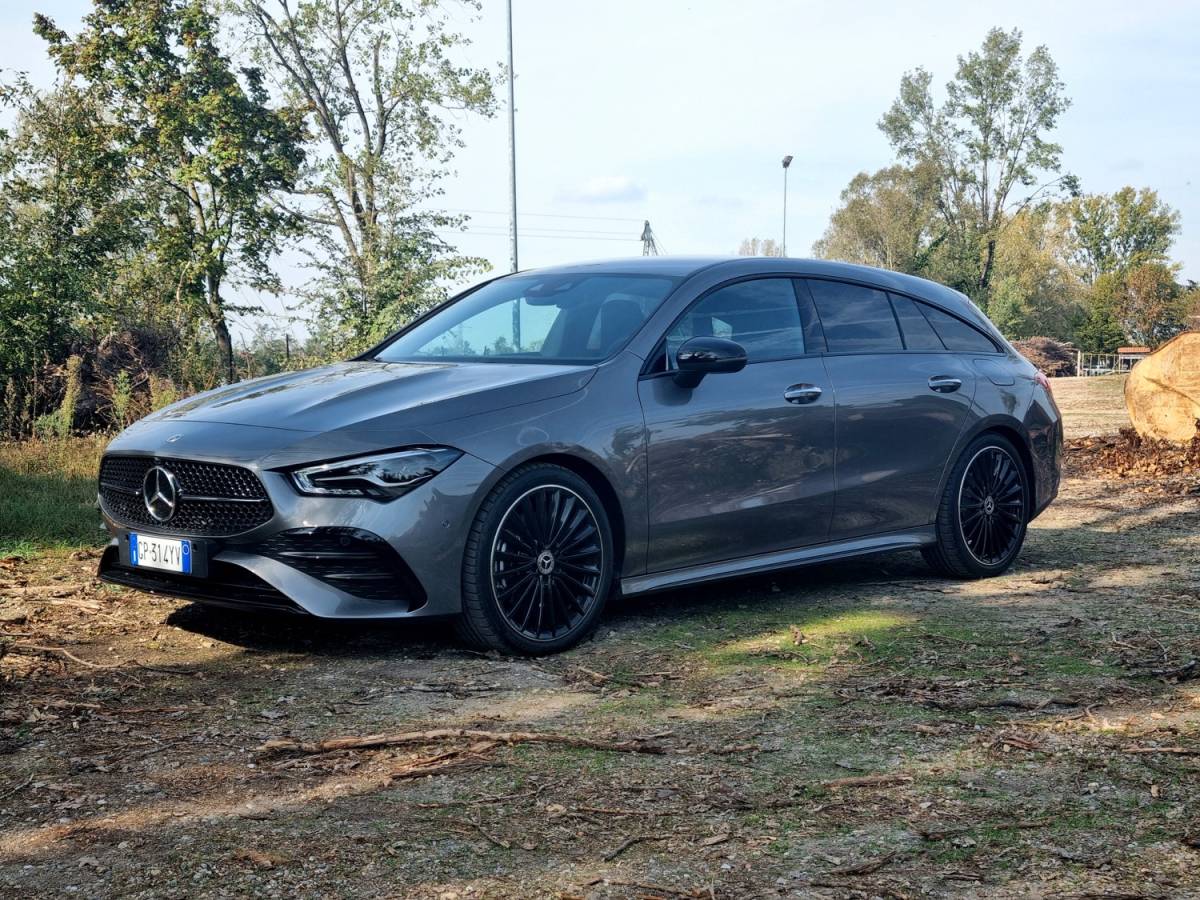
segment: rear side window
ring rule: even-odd
[[[750,362],[791,358],[805,353],[805,340],[795,293],[790,278],[760,278],[731,284],[718,289],[701,300],[688,310],[666,336],[668,368],[673,367],[675,354],[681,344],[692,337],[709,336],[732,340],[743,346]]]
[[[901,351],[903,347],[895,316],[885,292],[847,283],[812,279],[807,282],[820,318],[829,352],[884,352]]]
[[[906,349],[913,351],[941,351],[945,349],[937,334],[926,318],[918,308],[916,303],[907,297],[891,294],[891,299],[903,336]]]
[[[953,351],[996,353],[998,349],[992,340],[976,329],[961,320],[930,305],[919,303],[917,305],[925,316],[947,349]]]

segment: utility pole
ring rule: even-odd
[[[511,252],[511,272],[518,272],[517,193],[516,165],[515,106],[515,98],[513,50],[512,0],[507,0],[507,57],[508,79],[508,119],[510,182],[510,230]],[[514,306],[514,328],[519,330],[518,313]]]
[[[783,226],[782,231],[781,254],[785,258],[787,255],[787,239],[786,235],[787,227],[787,192],[788,170],[793,160],[793,155],[787,155],[782,159],[783,175]]]
[[[659,249],[655,237],[648,220],[644,221],[644,228],[640,238],[643,244],[643,256],[655,256],[659,255]]]

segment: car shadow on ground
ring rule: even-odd
[[[723,580],[631,597],[611,598],[597,634],[631,631],[668,621],[680,627],[729,610],[774,601],[801,603],[824,601],[832,595],[877,595],[881,590],[928,591],[935,597],[972,583],[943,578],[932,571],[916,552],[904,552],[819,564]],[[251,651],[295,653],[360,659],[413,658],[478,658],[481,654],[459,642],[450,619],[364,620],[327,620],[308,616],[248,611],[191,603],[170,613],[166,624]],[[1030,578],[1045,572],[1069,570],[1078,562],[1078,552],[1086,548],[1090,560],[1080,586],[1101,579],[1109,570],[1127,568],[1136,561],[1129,558],[1128,534],[1116,526],[1128,512],[1097,502],[1090,519],[1064,527],[1032,527],[1026,546],[1015,564],[1003,578]],[[1166,496],[1141,511],[1151,519],[1133,526],[1153,529],[1164,537],[1190,532],[1196,525],[1196,511],[1175,508],[1178,498]]]

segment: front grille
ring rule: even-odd
[[[106,510],[115,521],[130,527],[144,527],[160,533],[218,537],[235,535],[265,524],[273,515],[273,509],[264,487],[255,473],[239,466],[167,458],[106,456],[101,463],[99,480],[101,500]],[[168,522],[159,522],[150,516],[142,497],[142,484],[148,470],[157,464],[173,473],[178,481],[180,494],[174,515]]]
[[[116,547],[108,547],[102,557],[99,576],[105,581],[142,590],[227,606],[261,609],[303,614],[304,610],[279,591],[252,573],[238,566],[220,561],[210,561],[207,578],[197,578],[185,575],[127,567],[120,564]]]
[[[316,527],[284,531],[253,547],[250,552],[276,560],[352,595],[364,599],[405,604],[410,611],[424,605],[426,598],[425,592],[409,567],[388,543],[378,536],[364,530],[338,527]]]

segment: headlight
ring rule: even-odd
[[[400,496],[434,477],[462,455],[461,451],[446,447],[412,448],[411,449],[338,461],[292,470],[289,474],[297,490],[303,494],[321,496],[360,496],[386,501]]]

